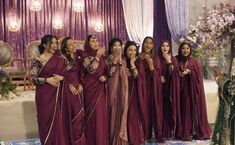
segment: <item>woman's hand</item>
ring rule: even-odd
[[[171,63],[171,55],[167,53],[163,53],[163,56],[167,62],[167,63]]]
[[[55,74],[52,75],[56,78],[54,79],[58,79],[56,80],[61,81],[65,78],[63,76]]]
[[[103,48],[99,48],[96,53],[96,57],[100,58],[105,52],[105,49]]]
[[[152,64],[153,64],[153,59],[149,56],[151,55],[146,54],[145,57],[146,60],[149,65]]]
[[[161,76],[161,81],[162,83],[166,83],[166,81],[164,76]]]
[[[187,69],[183,71],[183,75],[186,75],[191,73],[191,70]]]
[[[55,87],[58,87],[60,83],[60,81],[55,77],[50,77],[46,79],[46,82],[51,85]]]
[[[146,60],[148,64],[149,68],[151,71],[154,70],[153,59],[149,56],[151,55],[146,54],[145,57]]]
[[[78,95],[78,91],[74,85],[70,84],[69,83],[69,88],[70,92],[74,95]]]
[[[136,61],[138,57],[137,58],[135,54],[131,54],[130,56],[130,60],[131,68],[132,69],[136,67],[135,64]]]
[[[83,91],[83,86],[80,84],[79,83],[78,89],[78,93],[81,95]]]
[[[99,79],[101,82],[105,82],[106,81],[106,77],[102,75],[102,76],[99,77]]]

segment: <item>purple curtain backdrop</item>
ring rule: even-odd
[[[155,40],[156,48],[157,50],[160,46],[160,43],[164,40],[169,40],[170,44],[171,42],[171,34],[167,24],[166,14],[165,9],[165,4],[164,0],[154,0],[154,34],[153,36]]]
[[[42,9],[38,12],[30,11],[28,6],[32,0],[0,0],[0,39],[12,45],[15,53],[15,57],[25,57],[25,48],[29,42],[40,39],[44,34],[54,34],[59,38],[65,36],[70,36],[78,40],[84,40],[88,34],[96,34],[100,38],[101,46],[107,47],[108,41],[113,37],[118,37],[123,40],[128,40],[128,36],[126,30],[121,0],[84,0],[85,7],[83,12],[77,14],[72,8],[73,4],[73,0],[42,0]],[[15,13],[20,21],[21,27],[19,31],[15,32],[10,32],[8,29],[9,20],[8,20],[10,13]],[[58,30],[54,29],[52,25],[53,18],[58,15],[61,17],[64,27]],[[104,31],[99,33],[94,30],[95,22],[101,22],[104,26]]]

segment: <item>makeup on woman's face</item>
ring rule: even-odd
[[[112,53],[117,55],[121,53],[122,46],[120,42],[118,41],[117,41],[113,44],[112,49]]]
[[[57,48],[57,39],[56,38],[52,38],[52,39],[51,43],[48,42],[45,47],[46,51],[50,53],[55,53],[55,51]]]
[[[135,55],[135,57],[137,53],[137,49],[135,45],[132,45],[128,47],[127,50],[127,55],[129,59],[130,59],[132,55]]]
[[[75,53],[76,52],[76,48],[74,42],[74,40],[70,39],[68,41],[67,39],[66,46],[66,47],[69,53]]]
[[[181,49],[181,54],[186,57],[190,55],[190,50],[191,52],[189,45],[188,44],[184,44]]]
[[[91,47],[93,50],[97,50],[99,47],[99,43],[96,37],[91,37],[90,42],[89,42]]]
[[[152,50],[154,46],[152,39],[148,38],[147,38],[144,43],[143,46],[144,44],[144,52],[147,53],[151,53]]]
[[[163,42],[161,46],[161,49],[162,53],[168,54],[170,49],[168,42]]]

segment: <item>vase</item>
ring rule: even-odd
[[[211,56],[207,58],[207,64],[206,62],[208,68],[209,67],[215,67],[219,66],[220,62],[219,64],[219,60],[218,57],[214,56]]]

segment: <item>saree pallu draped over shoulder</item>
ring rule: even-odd
[[[55,74],[62,75],[63,77],[64,69],[64,62],[62,58],[57,55],[53,55],[48,61],[44,62],[41,61],[40,58],[36,58],[33,63],[31,69],[30,73],[32,81],[33,81],[36,86],[36,100],[37,116],[39,132],[40,140],[42,145],[67,145],[66,140],[66,138],[64,134],[64,128],[62,122],[62,110],[61,112],[63,102],[62,101],[62,97],[63,82],[61,82],[59,86],[55,87],[45,82],[45,78],[47,78],[51,77]]]
[[[65,79],[64,84],[64,97],[63,116],[65,127],[67,137],[68,135],[69,143],[72,145],[86,145],[85,134],[85,126],[84,105],[84,97],[82,93],[80,94],[75,95],[70,91],[70,87],[68,86],[72,85],[78,90],[80,83],[81,85],[81,81],[80,69],[81,69],[78,64],[72,64],[67,61],[67,59],[65,59],[66,65]],[[76,63],[80,63],[77,60]]]
[[[113,64],[111,59],[111,55],[109,55],[106,59],[106,68],[108,76],[107,84],[108,92],[108,107],[109,127],[109,144],[112,145],[128,145],[127,123],[128,103],[128,96],[129,98],[128,89],[128,75],[125,62],[123,59],[122,64]]]
[[[100,81],[99,78],[100,76],[105,75],[105,62],[103,58],[100,58],[100,60],[96,60],[93,56],[84,55],[83,63],[84,75],[83,79],[84,91],[84,98],[85,120],[85,134],[87,142],[86,141],[87,145],[108,145],[107,140],[108,142],[107,125],[108,127],[107,114],[107,101],[105,87],[105,83]]]

